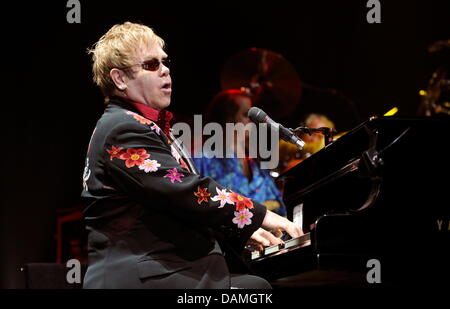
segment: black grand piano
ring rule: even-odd
[[[337,285],[365,286],[375,283],[392,286],[450,285],[450,169],[450,121],[446,119],[411,119],[373,118],[363,123],[279,177],[283,184],[283,194],[290,219],[302,225],[305,235],[299,238],[286,241],[284,245],[265,248],[264,252],[251,254],[249,258],[252,272],[268,279],[274,286]]]

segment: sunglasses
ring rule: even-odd
[[[162,64],[167,67],[168,67],[170,63],[170,59],[166,58],[161,60],[154,58],[152,59],[140,62],[136,64],[120,68],[118,69],[126,69],[131,67],[140,65],[142,68],[143,69],[149,71],[157,71],[160,67],[161,63]]]

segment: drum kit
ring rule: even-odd
[[[450,40],[441,40],[433,43],[428,47],[428,53],[436,58],[437,58],[437,66],[433,73],[432,73],[425,90],[420,90],[421,101],[418,112],[418,116],[450,116]]]
[[[225,64],[221,73],[221,86],[223,90],[228,89],[240,89],[249,95],[252,99],[253,105],[263,110],[275,120],[281,119],[289,116],[296,112],[303,89],[311,89],[315,91],[328,92],[328,89],[315,86],[302,82],[295,69],[282,55],[266,49],[256,48],[249,48],[241,51],[233,55]],[[298,127],[291,130],[298,135],[303,133],[310,134],[316,134],[318,130],[314,128]],[[339,92],[330,90],[330,94],[338,96]],[[323,135],[330,137],[329,133]],[[333,135],[337,132],[333,131]]]
[[[240,89],[248,94],[252,99],[253,105],[262,109],[275,120],[290,116],[297,111],[303,89],[311,89],[315,91],[328,92],[332,95],[339,96],[339,92],[307,84],[300,79],[294,67],[280,54],[263,48],[249,48],[232,55],[224,65],[220,76],[222,89]],[[450,40],[443,40],[435,42],[429,46],[428,51],[430,55],[440,55],[440,60],[428,83],[426,90],[420,90],[421,100],[417,114],[419,116],[450,116]],[[347,132],[333,132],[333,139],[336,139]],[[353,104],[347,97],[346,101]]]
[[[312,89],[316,91],[326,91],[327,89],[307,84],[300,79],[295,69],[288,60],[278,53],[263,48],[248,48],[233,55],[225,62],[220,76],[222,89],[241,89],[252,97],[253,104],[263,110],[275,120],[280,119],[292,114],[297,109],[303,89]],[[442,40],[432,43],[428,48],[428,54],[439,57],[437,67],[430,77],[426,90],[420,90],[421,102],[417,112],[418,116],[450,115],[450,40]],[[332,95],[338,96],[340,92],[336,91],[327,91]]]
[[[269,115],[275,119],[280,119],[293,112],[300,100],[302,87],[302,83],[295,69],[282,55],[266,49],[256,48],[250,48],[239,52],[231,56],[224,66],[221,73],[221,85],[222,89],[240,89],[244,91],[252,97],[253,104],[265,111]]]
[[[356,109],[352,101],[341,92],[335,89],[329,89],[303,82],[298,75],[296,70],[289,61],[280,54],[267,49],[257,48],[250,48],[241,51],[231,56],[225,63],[222,69],[220,77],[221,86],[222,90],[231,89],[240,89],[249,95],[252,99],[253,105],[263,110],[272,118],[276,121],[300,115],[295,115],[299,111],[298,107],[300,103],[303,90],[307,90],[316,93],[321,93],[331,97],[335,97],[337,101],[350,105],[352,110]],[[291,125],[297,125],[301,124],[300,119]],[[356,112],[349,117],[358,118]],[[320,102],[315,102],[316,107],[322,103]],[[318,109],[324,109],[322,105]]]

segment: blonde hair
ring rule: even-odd
[[[325,126],[331,128],[335,128],[335,126],[334,124],[329,118],[322,114],[312,113],[313,114],[309,114],[305,121],[306,126],[309,127],[310,127],[313,121],[318,120],[325,124]]]
[[[150,46],[157,44],[162,48],[164,48],[165,43],[152,29],[144,25],[128,22],[115,25],[105,34],[87,51],[92,57],[93,64],[92,67],[94,83],[100,88],[105,98],[105,103],[108,103],[110,97],[113,93],[115,89],[115,85],[110,76],[111,69],[116,68],[121,68],[133,65],[134,57],[140,49],[146,46]]]

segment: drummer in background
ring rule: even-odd
[[[310,134],[302,133],[300,137],[305,143],[303,150],[307,157],[315,153],[321,149],[325,146],[325,142],[324,135],[320,133],[314,133]],[[334,123],[326,116],[322,114],[312,113],[306,117],[304,122],[306,127],[311,128],[315,128],[326,127],[334,129],[335,127]]]
[[[278,168],[281,173],[291,168],[301,162],[308,157],[317,152],[325,146],[325,142],[324,135],[320,133],[310,133],[312,134],[302,133],[299,137],[306,143],[302,151],[299,151],[296,146],[281,140],[279,145],[280,153],[280,167]],[[315,128],[326,127],[334,129],[335,127],[334,123],[325,115],[317,113],[310,113],[305,118],[303,125],[310,128]]]

